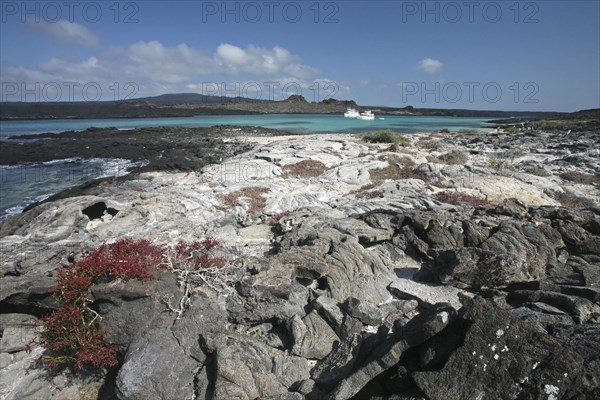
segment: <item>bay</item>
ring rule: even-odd
[[[266,128],[286,130],[295,133],[348,133],[353,134],[372,130],[389,129],[403,133],[430,132],[446,128],[452,132],[456,132],[461,129],[473,129],[483,132],[489,131],[493,126],[484,122],[491,118],[468,118],[433,116],[376,116],[375,120],[369,121],[346,118],[341,115],[303,114],[261,114],[259,115],[229,115],[182,117],[115,119],[61,119],[39,120],[0,121],[0,138],[17,135],[45,133],[49,132],[56,133],[64,131],[82,131],[92,127],[115,127],[121,129],[129,129],[159,126],[206,127],[218,125],[260,126]]]
[[[262,114],[260,115],[233,115],[155,118],[109,119],[62,119],[38,120],[0,121],[0,140],[6,140],[10,136],[69,131],[84,131],[91,127],[115,127],[119,129],[131,129],[156,126],[207,127],[219,125],[261,126],[265,128],[278,129],[301,134],[340,133],[355,134],[368,131],[387,129],[407,134],[421,132],[430,132],[445,129],[455,132],[465,129],[474,130],[483,133],[490,131],[494,127],[484,122],[492,118],[471,118],[416,116],[381,116],[372,121],[368,121],[346,118],[341,115],[303,114]],[[38,164],[25,164],[17,166],[0,166],[0,220],[7,216],[20,213],[26,205],[43,199],[60,191],[99,177],[114,176],[121,176],[136,165],[127,160],[105,159],[70,159]],[[26,144],[27,140],[20,140]]]

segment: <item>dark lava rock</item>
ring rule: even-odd
[[[474,399],[478,398],[511,399],[519,398],[536,399],[548,399],[551,394],[558,398],[578,386],[578,377],[584,367],[584,358],[575,351],[563,345],[551,336],[537,332],[525,323],[508,315],[505,311],[491,305],[482,298],[476,298],[466,304],[462,318],[469,324],[462,345],[453,352],[442,369],[438,371],[414,372],[413,379],[428,399]]]
[[[177,170],[197,170],[209,163],[217,163],[222,159],[250,149],[253,145],[232,140],[227,142],[222,139],[248,135],[257,136],[273,136],[284,132],[262,128],[246,127],[218,126],[207,128],[160,127],[123,130],[112,128],[93,129],[81,132],[66,132],[55,134],[51,133],[36,135],[19,136],[12,139],[39,139],[22,146],[18,141],[2,142],[3,150],[0,154],[0,164],[7,165],[30,162],[42,162],[73,157],[86,158],[120,158],[135,161],[147,160],[149,164],[140,169],[144,171]]]

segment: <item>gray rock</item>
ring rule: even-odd
[[[117,379],[117,387],[119,398],[131,400],[154,399],[171,399],[174,393],[178,393],[181,398],[191,398],[194,392],[194,371],[200,367],[199,363],[186,355],[173,336],[167,331],[154,330],[154,335],[149,335],[131,344],[123,365],[119,371]]]
[[[566,313],[554,314],[545,313],[537,310],[526,307],[519,307],[509,310],[509,314],[514,317],[518,318],[530,325],[535,330],[542,333],[548,333],[548,325],[565,324],[569,325],[573,323],[573,319]]]
[[[313,359],[322,359],[330,353],[335,342],[339,342],[339,338],[329,324],[321,318],[316,310],[314,310],[300,320],[295,316],[290,323],[293,338],[294,342],[292,352],[296,355],[306,358]]]
[[[517,199],[513,198],[509,198],[504,200],[501,204],[496,207],[495,211],[497,214],[510,216],[516,218],[521,219],[525,218],[529,216],[527,206],[522,202]]]
[[[374,305],[350,296],[344,303],[344,306],[347,313],[351,316],[359,320],[366,325],[377,325],[381,324],[383,317],[381,310]]]
[[[424,241],[429,245],[429,247],[435,250],[440,249],[450,249],[463,247],[463,241],[462,229],[453,223],[443,227],[440,222],[436,220],[432,220],[429,224],[427,230],[422,233]]]
[[[0,314],[0,332],[2,332],[2,336],[0,338],[0,353],[12,353],[26,350],[26,345],[36,338],[35,329],[37,318],[26,314],[12,314]]]
[[[466,220],[462,222],[462,226],[464,235],[464,245],[467,247],[478,247],[490,236],[489,229],[476,223],[473,221]]]
[[[338,343],[327,357],[317,363],[315,367],[311,370],[311,376],[319,385],[323,390],[330,389],[338,382],[346,378],[353,368],[360,350],[360,346],[362,342],[362,336],[359,334],[353,334],[347,336],[344,340]]]
[[[364,386],[378,375],[395,365],[404,351],[421,343],[439,332],[454,318],[455,310],[449,306],[441,304],[413,318],[410,322],[394,332],[372,351],[370,355],[362,364],[357,366],[354,371],[347,379],[343,381],[328,395],[327,399],[348,399],[360,391]]]
[[[437,178],[433,183],[418,179],[389,180],[375,188],[382,194],[372,199],[360,198],[361,186],[369,182],[369,169],[382,167],[377,150],[349,141],[297,138],[259,146],[247,154],[204,170],[202,174],[168,173],[141,174],[114,185],[108,181],[38,207],[0,224],[0,246],[3,251],[1,305],[38,313],[58,306],[51,293],[56,281],[56,270],[101,242],[122,237],[145,238],[161,243],[201,239],[210,233],[226,245],[223,255],[235,262],[225,272],[228,282],[220,293],[203,284],[192,286],[186,309],[178,320],[166,303],[176,308],[184,291],[171,272],[157,270],[154,282],[117,281],[94,284],[89,294],[108,342],[116,344],[125,356],[117,378],[117,394],[124,399],[221,398],[312,399],[366,397],[379,399],[509,397],[540,398],[556,388],[566,398],[599,397],[597,333],[593,323],[599,321],[600,253],[600,211],[564,208],[544,193],[563,189],[554,178],[535,178],[528,174],[492,177],[479,158],[500,148],[537,148],[528,155],[536,165],[546,161],[548,171],[566,168],[597,169],[590,156],[575,147],[598,148],[597,136],[585,134],[574,140],[550,136],[494,135],[451,137],[454,147],[471,150],[470,166],[439,169],[433,164],[418,165],[415,176]],[[5,323],[10,317],[0,315],[0,350],[1,398],[72,398],[101,386],[104,376],[74,384],[62,374],[50,380],[42,370],[28,368],[41,351],[38,347],[31,355],[23,351],[23,338],[31,333],[27,320]],[[460,205],[441,205],[433,197],[439,182],[473,193],[481,193],[500,206],[468,209]],[[248,198],[230,209],[224,208],[222,196],[251,186],[266,187],[264,210],[250,213]],[[282,166],[311,158],[330,168],[315,179],[281,178]],[[424,152],[414,147],[410,156],[418,163],[426,159]],[[468,301],[476,292],[492,300]],[[455,319],[461,293],[466,304]],[[92,215],[97,207],[104,215]]]
[[[265,397],[261,397],[258,399],[263,400],[304,400],[305,397],[302,394],[294,392],[289,392],[291,393],[287,393],[276,395]]]
[[[340,308],[336,302],[332,299],[326,296],[319,296],[311,305],[318,311],[320,316],[325,320],[336,333],[338,336],[343,337],[342,330],[344,322],[344,316]]]
[[[413,379],[428,399],[469,398],[481,398],[488,397],[510,399],[525,395],[535,398],[546,398],[549,388],[563,394],[574,382],[583,365],[583,359],[577,353],[562,346],[550,336],[539,333],[520,321],[510,318],[506,312],[492,306],[481,298],[476,298],[466,305],[466,312],[463,318],[470,322],[462,345],[452,353],[442,369],[438,371],[424,372],[413,372]]]
[[[600,314],[600,306],[580,297],[571,296],[560,293],[538,290],[539,291],[529,290],[517,290],[510,293],[507,300],[512,303],[520,303],[529,302],[534,303],[539,302],[548,304],[557,308],[567,313],[579,324],[587,322],[591,318],[597,318]]]
[[[174,322],[171,329],[173,335],[185,354],[200,362],[205,362],[206,356],[200,347],[199,340],[200,335],[206,333],[218,333],[222,332],[226,329],[227,321],[227,315],[225,309],[224,299],[220,298],[215,298],[202,293],[195,293],[191,296],[189,309],[185,311],[184,318],[179,319]]]
[[[417,300],[402,300],[394,299],[379,306],[379,307],[383,316],[385,317],[391,313],[397,311],[403,314],[408,314],[416,310],[419,304]]]
[[[224,398],[252,399],[286,394],[292,384],[309,378],[309,366],[305,359],[287,354],[282,351],[269,347],[254,339],[234,334],[208,334],[203,337],[204,347],[211,355],[212,365],[213,398],[219,399]]]

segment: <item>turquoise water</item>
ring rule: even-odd
[[[279,129],[297,133],[358,133],[372,130],[389,129],[405,133],[429,132],[446,128],[453,132],[463,129],[474,129],[484,132],[489,131],[491,127],[484,128],[486,119],[478,118],[428,117],[404,116],[385,116],[381,119],[367,121],[345,118],[340,115],[328,115],[285,114],[277,115],[200,116],[183,118],[113,119],[80,119],[13,121],[0,121],[0,139],[8,136],[73,130],[80,131],[92,127],[116,127],[120,129],[131,129],[140,127],[163,126],[206,127],[217,125],[261,126],[267,128]],[[70,159],[34,164],[27,164],[16,166],[0,166],[0,221],[8,215],[20,213],[25,206],[33,202],[42,200],[53,194],[99,177],[123,175],[136,165],[126,160],[92,159]]]
[[[206,127],[217,125],[225,125],[261,126],[266,128],[281,129],[296,133],[357,133],[371,130],[388,129],[405,133],[429,132],[446,128],[454,132],[460,129],[479,129],[487,132],[491,127],[484,122],[492,118],[468,118],[409,116],[383,116],[372,121],[368,121],[346,118],[340,115],[300,114],[263,114],[261,115],[205,116],[186,117],[118,119],[73,119],[51,120],[11,121],[0,121],[0,137],[16,135],[66,131],[71,130],[81,131],[91,127],[116,127],[122,129],[129,129],[142,127],[161,126]]]

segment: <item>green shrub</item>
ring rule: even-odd
[[[429,183],[431,178],[425,174],[418,171],[413,170],[413,163],[407,163],[401,167],[396,164],[389,164],[387,167],[370,169],[369,173],[371,181],[375,184],[378,184],[386,180],[416,179],[419,179]]]
[[[542,121],[537,124],[537,129],[539,130],[543,130],[550,131],[563,129],[563,123],[558,121]]]
[[[377,157],[377,160],[382,161],[386,161],[391,164],[399,164],[403,166],[409,166],[411,167],[415,165],[414,161],[409,157],[407,156],[399,156],[395,154],[384,154]]]
[[[389,164],[387,167],[370,169],[369,171],[370,179],[375,182],[380,182],[386,180],[394,180],[402,178],[402,169],[398,165],[394,164]]]
[[[492,154],[488,155],[486,161],[488,165],[494,169],[499,172],[505,170],[515,170],[515,159],[524,155],[526,153],[522,150],[517,148],[504,151],[499,151]]]
[[[506,133],[512,134],[517,133],[521,130],[520,129],[516,127],[506,127],[502,130]]]
[[[459,150],[452,150],[435,158],[440,162],[449,165],[463,165],[467,163],[468,159],[467,154]]]
[[[365,141],[371,143],[396,143],[402,145],[406,145],[410,144],[410,139],[403,135],[398,133],[394,133],[390,128],[386,130],[376,131],[369,132],[364,134],[362,138]]]
[[[513,164],[509,159],[505,158],[499,157],[496,155],[489,155],[486,160],[487,164],[492,168],[498,172],[500,172],[504,170],[512,170],[513,168]]]
[[[430,139],[421,139],[419,142],[419,146],[424,148],[425,149],[430,151],[434,151],[438,150],[443,147],[445,147],[443,143],[439,141]]]
[[[546,177],[551,175],[548,171],[541,167],[535,166],[529,166],[525,168],[523,172],[533,175],[542,177]]]

